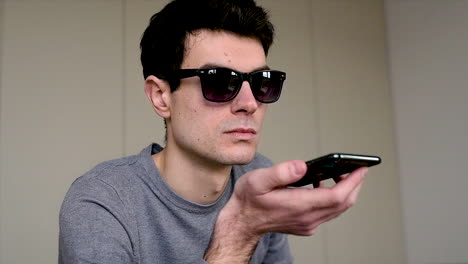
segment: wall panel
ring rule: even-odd
[[[3,224],[3,220],[2,215],[4,204],[2,201],[5,199],[3,189],[4,176],[3,173],[3,155],[2,136],[3,132],[2,127],[3,122],[2,121],[3,116],[2,114],[3,110],[2,97],[2,77],[3,55],[3,40],[4,10],[4,1],[0,0],[0,237],[4,234],[2,232],[4,229]],[[0,238],[0,262],[3,254],[3,240]]]
[[[356,206],[337,219],[332,221],[326,225],[327,235],[327,263],[385,263],[392,264],[405,262],[403,246],[399,193],[399,176],[396,169],[391,99],[387,73],[388,69],[387,62],[383,1],[366,0],[354,1],[326,0],[317,0],[313,6],[315,37],[319,115],[320,150],[323,154],[333,152],[364,153],[380,155],[383,160],[383,164],[371,169],[367,178]]]
[[[468,140],[468,56],[467,52],[468,40],[468,2],[464,0],[441,1],[433,0],[418,0],[408,1],[395,0],[386,2],[390,52],[392,89],[395,107],[395,120],[399,161],[402,178],[401,183],[406,244],[409,264],[436,263],[468,263],[468,212],[467,208],[468,196],[466,189],[468,182],[467,172]]]
[[[125,118],[126,122],[125,129],[126,154],[131,154],[138,153],[144,147],[153,142],[163,145],[165,130],[163,120],[153,110],[149,101],[144,91],[144,79],[140,59],[140,51],[139,46],[141,37],[150,20],[151,16],[162,8],[168,1],[161,0],[155,1],[135,0],[137,1],[126,1],[125,14],[126,19],[125,28],[125,77]]]
[[[313,10],[316,33],[317,60],[316,65],[321,65],[317,68],[319,109],[319,125],[321,149],[324,153],[339,151],[343,152],[376,154],[382,156],[383,164],[370,170],[357,204],[348,212],[339,218],[327,224],[327,240],[328,263],[405,263],[405,258],[402,242],[402,231],[399,195],[399,177],[396,169],[393,133],[391,97],[389,88],[384,18],[383,1],[358,1],[320,0],[315,2]]]
[[[4,5],[2,74],[1,87],[1,113],[2,183],[1,232],[2,248],[1,263],[52,263],[57,261],[58,212],[65,193],[73,180],[100,161],[122,155],[122,28],[122,7],[119,1],[24,1],[6,1]]]

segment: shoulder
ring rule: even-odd
[[[76,179],[72,186],[81,184],[81,182],[94,181],[101,181],[112,185],[135,173],[138,169],[137,168],[137,156],[129,156],[121,158],[107,161],[100,163],[80,177]]]
[[[123,158],[107,161],[99,164],[89,171],[75,180],[71,185],[65,197],[62,207],[62,211],[78,206],[80,206],[85,202],[90,203],[88,202],[96,203],[96,201],[111,203],[112,204],[121,203],[125,192],[129,185],[129,181],[137,175],[139,170],[136,155]]]
[[[138,158],[139,157],[135,155],[112,160],[103,162],[99,164],[79,178],[78,177],[77,181],[84,180],[99,180],[111,183],[111,182],[116,181],[123,177],[128,176],[128,174],[133,174],[136,169]]]
[[[129,174],[136,162],[132,157],[128,157],[101,163],[74,181],[68,191],[62,204],[59,215],[59,260],[72,260],[99,263],[118,263],[122,261],[126,263],[133,263],[133,259],[137,257],[137,250],[133,250],[138,246],[138,233],[136,219],[127,193],[129,193],[125,183],[129,181]]]

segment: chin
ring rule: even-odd
[[[250,163],[254,159],[255,155],[255,150],[246,150],[242,151],[237,151],[234,153],[228,153],[224,156],[225,160],[225,164],[226,163],[230,165],[244,165]]]
[[[245,165],[250,163],[253,159],[253,158],[251,159],[242,159],[232,162],[231,161],[231,165]]]

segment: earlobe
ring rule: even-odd
[[[167,81],[158,78],[152,75],[151,75],[146,78],[145,83],[144,89],[147,96],[150,101],[155,112],[160,116],[166,119],[170,117],[170,103],[171,93],[169,85]]]

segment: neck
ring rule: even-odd
[[[228,183],[232,166],[222,165],[214,165],[179,153],[167,147],[157,154],[153,155],[153,159],[163,178],[170,188],[183,198],[199,204],[209,204],[214,202],[220,197]]]

